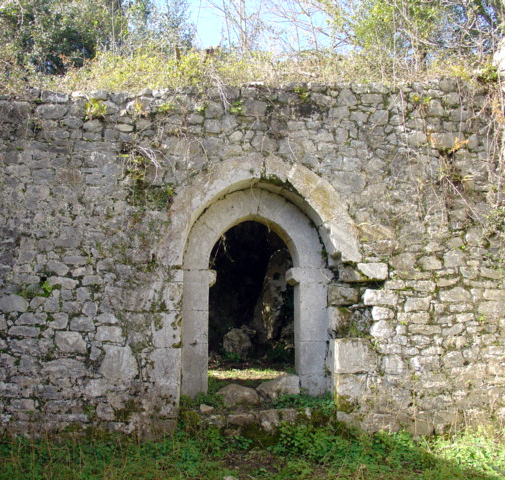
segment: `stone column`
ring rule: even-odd
[[[183,319],[182,344],[182,378],[181,393],[193,397],[200,393],[207,393],[208,383],[208,326],[209,304],[209,286],[215,282],[216,275],[213,270],[185,270],[184,279],[183,307],[182,311]]]
[[[313,395],[320,395],[326,392],[328,388],[328,380],[325,375],[324,367],[325,363],[328,316],[327,309],[327,291],[330,275],[326,270],[317,268],[298,268],[290,268],[286,274],[286,282],[294,286],[294,319],[295,341],[295,367],[300,380],[301,387]]]

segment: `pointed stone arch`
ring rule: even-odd
[[[248,157],[231,159],[216,166],[212,171],[200,174],[186,187],[179,192],[172,205],[169,231],[160,252],[160,258],[168,269],[180,272],[177,281],[182,283],[182,328],[181,393],[192,396],[207,391],[208,344],[208,310],[209,288],[214,280],[214,273],[209,270],[209,259],[212,248],[223,233],[243,221],[252,220],[265,224],[279,235],[290,251],[294,267],[287,273],[287,281],[294,286],[295,334],[295,365],[303,388],[312,394],[321,394],[329,389],[329,379],[325,374],[325,362],[327,351],[328,327],[327,295],[332,273],[327,267],[339,262],[359,262],[361,257],[354,225],[347,212],[347,206],[328,182],[300,164],[290,164],[277,157],[264,158],[260,155],[252,155]]]
[[[323,242],[331,264],[338,260],[356,263],[362,260],[355,226],[347,211],[347,204],[334,189],[330,183],[301,164],[287,162],[276,156],[263,157],[259,154],[252,154],[246,157],[237,157],[213,166],[212,170],[198,174],[191,183],[179,191],[170,210],[171,220],[167,234],[160,247],[162,261],[167,266],[175,267],[182,266],[186,244],[193,224],[207,208],[220,198],[230,193],[254,187],[267,190],[289,200],[301,210],[315,225]]]

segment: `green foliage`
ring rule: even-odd
[[[266,359],[268,363],[281,364],[294,364],[294,349],[293,345],[282,341],[276,342],[267,349],[265,353]]]
[[[490,63],[486,63],[480,70],[477,77],[480,82],[485,83],[496,83],[499,79],[498,72],[496,67]]]
[[[308,103],[310,100],[310,94],[305,87],[297,87],[296,86],[295,91],[297,94],[301,103]]]
[[[68,74],[70,79],[83,76],[77,74],[82,67],[98,56],[100,51],[109,54],[114,58],[126,58],[149,45],[153,45],[166,56],[170,56],[174,61],[191,47],[194,29],[188,18],[188,4],[186,0],[167,0],[163,2],[147,0],[54,0],[8,0],[0,5],[0,40],[2,47],[0,54],[0,87],[9,90],[22,88],[23,84],[46,83],[44,76]]]
[[[230,352],[225,350],[223,352],[223,357],[226,361],[231,362],[239,362],[241,361],[241,357],[238,353],[234,352]]]
[[[505,449],[503,444],[505,437],[505,430],[485,428],[481,427],[474,430],[470,429],[464,430],[458,434],[447,437],[436,437],[424,440],[423,445],[429,452],[442,459],[464,468],[471,469],[477,472],[487,473],[492,478],[496,478],[497,473],[501,479],[505,474]]]
[[[447,60],[453,58],[466,59],[466,66],[476,60],[482,62],[488,56],[503,34],[500,28],[505,18],[505,7],[502,2],[493,0],[484,0],[477,2],[470,0],[446,0],[441,2],[418,0],[362,0],[356,1],[344,0],[337,2],[329,0],[318,0],[328,18],[335,44],[346,45],[355,53],[361,53],[363,63],[375,63],[385,77],[401,78],[407,73],[417,73],[440,62],[447,66]]]
[[[50,285],[48,281],[44,281],[41,286],[42,289],[44,293],[44,296],[48,297],[51,293],[53,289],[53,286]]]
[[[241,100],[236,100],[238,101],[234,101],[229,109],[229,111],[232,115],[233,114],[239,115],[243,113],[243,101]]]
[[[103,101],[98,99],[89,99],[85,105],[85,119],[88,120],[99,119],[103,119],[107,112],[107,108]]]
[[[272,407],[277,408],[297,408],[301,409],[308,408],[312,410],[317,411],[328,417],[335,413],[335,404],[329,393],[328,393],[320,397],[315,397],[305,394],[296,395],[292,394],[284,395],[272,401]]]
[[[175,106],[174,104],[170,102],[167,102],[163,104],[156,107],[154,111],[154,113],[158,113],[165,114],[169,113],[174,110]]]
[[[505,206],[501,206],[491,210],[488,215],[487,218],[488,225],[486,231],[486,235],[491,236],[496,236],[501,239],[505,241]]]
[[[81,67],[86,59],[94,58],[99,45],[109,45],[115,33],[125,28],[125,20],[116,2],[111,0],[91,0],[84,2],[73,0],[19,0],[3,2],[0,8],[0,37],[2,45],[6,46],[3,55],[7,54],[19,64],[43,73],[61,74],[70,66]]]
[[[87,438],[61,435],[58,440],[0,436],[0,480],[40,480],[50,478],[56,480],[80,480],[100,478],[129,480],[146,479],[193,478],[216,480],[231,475],[241,478],[266,478],[276,480],[298,478],[331,478],[376,480],[383,479],[410,480],[499,480],[505,470],[505,447],[503,430],[466,430],[448,437],[433,437],[417,442],[407,433],[390,434],[381,432],[372,435],[337,423],[322,426],[281,424],[278,435],[273,437],[273,444],[268,451],[261,446],[249,451],[254,442],[240,435],[224,436],[218,428],[184,427],[174,433],[155,441],[138,442],[131,436],[91,432]],[[229,464],[234,465],[235,469],[230,471]]]
[[[185,396],[181,396],[181,404],[182,408],[187,409],[196,409],[203,404],[217,408],[223,407],[223,401],[221,396],[215,394],[215,392],[210,392],[206,394],[200,393],[193,399],[189,397]]]

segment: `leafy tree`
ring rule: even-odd
[[[15,62],[22,65],[31,65],[38,71],[49,73],[63,73],[68,66],[81,66],[86,58],[93,58],[99,46],[108,46],[126,28],[120,4],[117,0],[89,0],[85,2],[64,0],[12,0],[4,3],[0,8],[0,41]]]
[[[0,5],[0,41],[4,49],[0,56],[4,72],[9,70],[8,66],[16,64],[39,72],[53,74],[62,74],[70,67],[81,67],[86,59],[93,59],[99,50],[112,50],[116,52],[132,51],[152,42],[168,50],[176,44],[188,49],[191,45],[193,30],[187,16],[187,0],[166,0],[163,7],[158,7],[152,0],[9,0]]]
[[[501,0],[319,0],[329,18],[329,24],[333,34],[335,46],[370,56],[375,61],[385,64],[388,69],[402,64],[416,70],[423,68],[431,61],[451,55],[482,60],[491,53],[504,32],[505,7]]]
[[[188,4],[187,0],[166,0],[162,8],[159,22],[160,36],[166,45],[177,45],[184,50],[188,50],[192,47],[195,31],[194,25],[189,21]]]

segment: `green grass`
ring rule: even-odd
[[[434,437],[417,441],[405,433],[392,434],[380,433],[373,435],[334,422],[323,427],[282,425],[276,442],[272,447],[248,449],[252,443],[241,437],[224,437],[216,428],[204,429],[197,425],[181,425],[176,433],[158,441],[140,442],[119,434],[78,439],[62,436],[59,440],[0,437],[0,480],[79,479],[221,479],[230,474],[239,479],[263,478],[274,479],[312,478],[323,479],[391,479],[395,480],[503,479],[505,471],[505,446],[503,430],[467,430],[449,437]]]

